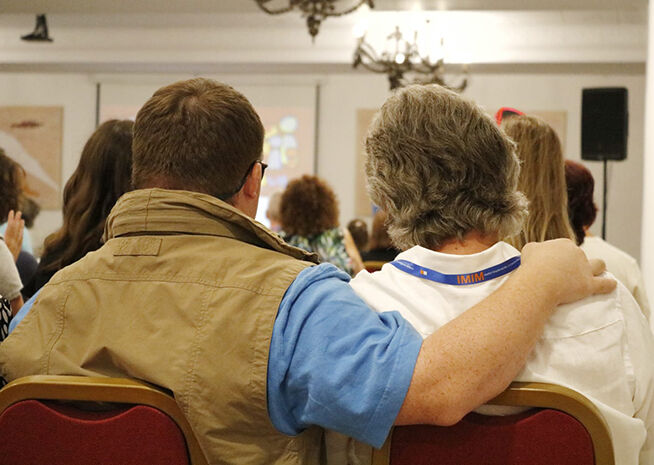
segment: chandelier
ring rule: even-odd
[[[345,15],[353,12],[360,7],[365,4],[372,8],[374,7],[373,0],[267,0],[255,0],[258,6],[268,14],[275,15],[286,13],[296,9],[302,13],[302,16],[307,18],[307,24],[309,32],[313,40],[318,33],[322,21],[329,17],[336,17]],[[278,3],[282,4],[278,6],[272,6]]]
[[[412,43],[403,37],[399,26],[396,26],[395,31],[387,37],[387,43],[391,42],[391,48],[387,47],[381,54],[377,53],[370,44],[365,41],[365,31],[360,37],[354,54],[353,67],[356,68],[360,65],[369,71],[387,74],[391,90],[411,84],[437,84],[458,92],[463,91],[466,87],[468,70],[466,65],[462,65],[463,80],[457,85],[449,85],[444,80],[445,66],[444,58],[433,59],[427,54],[420,53],[418,42],[418,31],[414,32]],[[439,42],[441,51],[443,47],[443,38]]]

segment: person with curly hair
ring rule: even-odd
[[[331,263],[352,276],[363,269],[361,257],[348,230],[339,227],[338,219],[339,213],[337,198],[330,186],[323,180],[315,176],[305,175],[300,178],[292,181],[288,184],[282,196],[280,209],[281,213],[282,237],[290,244],[316,254],[320,257],[321,262]]]
[[[12,312],[16,313],[23,305],[21,290],[23,286],[16,265],[22,239],[24,224],[20,212],[16,212],[24,180],[24,172],[19,164],[7,156],[5,152],[0,147],[0,220],[7,222],[7,230],[3,238],[0,242],[0,295],[4,297],[10,301]]]
[[[120,196],[131,189],[132,149],[131,151],[133,122],[128,120],[109,120],[100,125],[87,141],[83,149],[78,166],[66,184],[63,199],[63,226],[46,238],[40,263],[31,281],[26,286],[24,292],[27,298],[31,297],[60,269],[75,262],[102,245],[102,236],[107,216]]]

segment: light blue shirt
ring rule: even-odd
[[[404,401],[423,339],[409,323],[396,312],[375,313],[355,294],[349,284],[350,276],[327,263],[303,270],[287,290],[281,302],[273,330],[269,357],[267,387],[269,416],[274,426],[282,433],[295,435],[311,425],[317,425],[340,432],[377,447],[381,447]],[[40,291],[26,302],[12,321],[9,328],[10,333],[30,310]]]

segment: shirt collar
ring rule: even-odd
[[[415,246],[399,254],[395,260],[406,260],[415,264],[438,271],[445,272],[450,274],[465,273],[469,273],[480,269],[499,264],[510,258],[521,255],[519,251],[507,243],[500,241],[484,251],[475,254],[463,255],[447,254],[435,251],[419,246]]]

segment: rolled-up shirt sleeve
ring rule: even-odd
[[[274,426],[283,433],[293,435],[312,425],[318,425],[347,435],[377,447],[382,445],[404,401],[423,339],[398,312],[374,313],[348,286],[349,276],[332,265],[326,264],[304,270],[288,289],[282,301],[274,326],[270,349],[267,386],[269,415]]]

